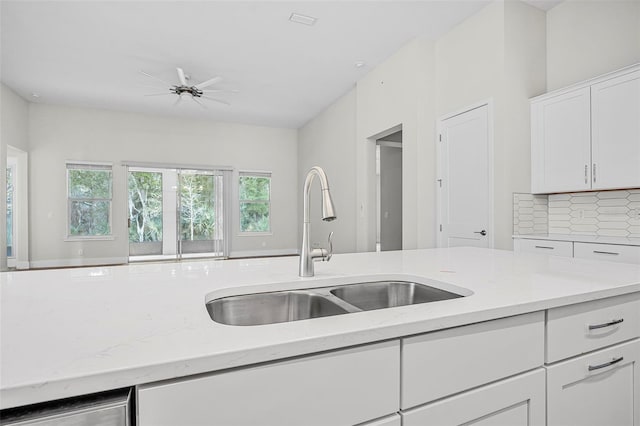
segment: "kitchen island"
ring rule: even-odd
[[[184,378],[249,366],[277,361],[343,349],[347,355],[370,344],[382,345],[379,354],[386,359],[389,345],[407,348],[412,340],[431,335],[503,319],[517,318],[505,328],[523,329],[532,340],[545,338],[545,318],[557,308],[603,303],[602,299],[615,301],[607,306],[629,305],[630,313],[624,324],[633,333],[625,340],[638,341],[634,333],[640,325],[637,309],[640,289],[640,266],[474,248],[454,248],[335,255],[330,263],[316,263],[316,277],[298,278],[298,257],[261,259],[147,264],[59,270],[1,273],[0,405],[2,409],[131,386],[145,391]],[[391,279],[418,277],[467,289],[469,296],[443,301],[260,326],[230,326],[213,322],[204,304],[214,298],[247,293],[329,286],[353,282]],[[556,357],[546,352],[542,339],[533,359],[524,365],[530,375],[542,370],[542,364],[552,364],[584,352]],[[409,401],[408,389],[403,388],[403,400],[395,412],[441,398],[440,394],[418,401]],[[637,387],[638,367],[632,366]],[[453,389],[447,395],[459,393],[460,389]],[[410,360],[402,358],[405,369]],[[398,389],[390,398],[400,397]],[[513,376],[516,370],[502,376]]]

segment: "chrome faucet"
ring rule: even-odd
[[[310,187],[315,176],[319,177],[322,194],[322,219],[325,221],[332,221],[337,218],[329,189],[328,181],[324,171],[321,167],[315,166],[308,171],[304,184],[303,207],[303,228],[302,243],[299,267],[299,277],[309,277],[314,276],[314,260],[320,258],[324,261],[330,261],[333,249],[332,244],[332,240],[333,232],[330,233],[328,240],[330,246],[329,250],[323,248],[315,249],[311,249],[310,236],[310,225],[309,202]]]

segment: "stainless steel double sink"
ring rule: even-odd
[[[427,303],[463,297],[469,294],[459,294],[415,282],[395,280],[356,283],[327,287],[248,294],[217,298],[207,302],[206,306],[212,320],[222,324],[240,326],[261,325],[293,321],[409,305]]]

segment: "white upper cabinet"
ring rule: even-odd
[[[532,193],[538,193],[576,191],[581,191],[590,189],[591,150],[590,145],[590,93],[588,87],[550,98],[532,105]]]
[[[592,164],[592,189],[608,189],[630,187],[640,187],[640,70],[591,86]]]
[[[640,64],[613,73],[532,99],[531,103],[532,147],[532,193],[551,193],[640,187]]]

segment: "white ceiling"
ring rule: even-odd
[[[30,101],[171,115],[204,117],[218,121],[228,121],[282,127],[298,128],[350,89],[358,79],[415,37],[436,38],[487,4],[488,0],[445,0],[441,1],[306,1],[290,2],[252,1],[1,1],[1,80]],[[168,89],[138,72],[143,70],[171,83],[178,82],[175,68],[179,65],[191,76],[191,82],[197,83],[217,75],[224,79],[214,87],[236,89],[239,93],[228,93],[221,97],[229,101],[231,107],[208,102],[206,110],[187,99],[174,108],[175,95],[143,96]],[[292,11],[319,18],[315,26],[300,25],[287,21]],[[355,68],[355,61],[366,61],[366,67]],[[41,96],[37,99],[30,96],[34,92]]]

